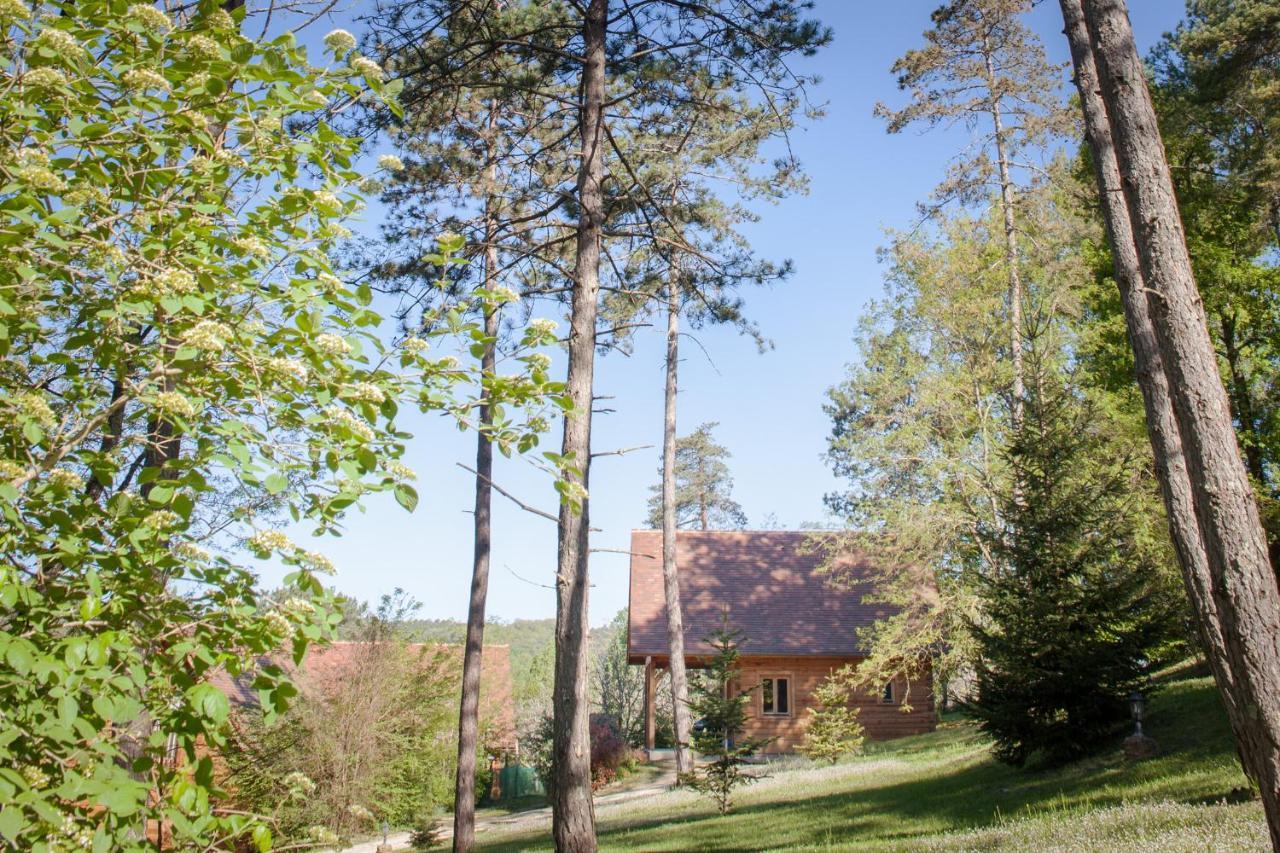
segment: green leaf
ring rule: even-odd
[[[188,690],[187,695],[192,707],[200,714],[220,726],[228,717],[230,710],[228,698],[216,687],[207,683],[201,683],[196,685]]]
[[[278,473],[274,473],[265,478],[264,485],[268,493],[273,495],[278,494],[288,487],[288,481],[286,477]]]
[[[258,824],[252,830],[251,837],[258,850],[262,853],[266,853],[272,849],[273,843],[271,831],[265,824]]]
[[[12,842],[16,841],[17,835],[22,829],[25,823],[21,810],[16,805],[8,805],[0,810],[0,835]]]
[[[414,511],[418,503],[418,495],[415,489],[408,484],[400,483],[395,486],[394,491],[395,498],[400,505],[410,512]]]

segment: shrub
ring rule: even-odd
[[[818,707],[809,707],[809,722],[800,751],[809,758],[832,762],[843,756],[860,753],[865,739],[865,732],[858,719],[859,709],[849,707],[853,688],[847,680],[848,671],[843,669],[828,676],[813,692],[812,697]]]

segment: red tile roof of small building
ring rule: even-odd
[[[867,555],[845,551],[836,558],[843,576],[856,579],[852,585],[833,586],[818,570],[830,560],[823,534],[803,531],[679,531],[677,535],[677,563],[686,655],[699,656],[715,653],[704,639],[719,626],[726,607],[731,625],[746,635],[740,651],[744,655],[856,656],[863,653],[858,631],[895,612],[889,605],[864,600],[871,589],[869,571],[873,564]],[[643,662],[644,657],[668,655],[666,606],[663,591],[661,530],[634,530],[631,541],[628,652],[632,662]],[[856,582],[860,574],[869,577],[866,583]]]

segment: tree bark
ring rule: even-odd
[[[553,767],[553,835],[558,852],[595,851],[596,843],[591,785],[587,666],[589,549],[589,480],[594,364],[602,234],[604,223],[604,165],[603,136],[608,0],[590,0],[583,21],[584,60],[580,96],[580,163],[577,190],[580,211],[576,239],[576,253],[571,310],[566,391],[573,408],[565,414],[562,450],[573,469],[563,472],[570,484],[581,487],[580,502],[561,500],[558,528],[556,651],[554,682]]]
[[[664,427],[662,499],[663,503],[663,565],[664,596],[667,613],[667,635],[669,651],[669,665],[675,729],[677,780],[694,770],[690,748],[690,717],[684,649],[684,636],[677,564],[676,487],[676,445],[680,293],[678,284],[679,266],[673,261],[668,288],[668,310]]]
[[[1148,303],[1182,441],[1201,538],[1205,549],[1239,716],[1238,747],[1250,776],[1259,785],[1274,848],[1280,851],[1280,597],[1269,562],[1265,538],[1253,492],[1243,464],[1204,311],[1193,276],[1170,174],[1145,76],[1123,0],[1081,0],[1143,276],[1148,290]]]
[[[453,851],[469,851],[474,844],[475,794],[483,647],[491,548],[493,449],[489,432],[494,422],[489,392],[482,384],[478,417],[475,488],[473,569],[463,661],[455,789]],[[485,202],[485,288],[490,291],[496,289],[498,265],[494,203],[492,195]],[[496,347],[500,326],[499,311],[496,306],[487,306],[484,315],[485,343],[481,358],[481,378],[496,376]],[[487,167],[490,187],[494,182],[496,171],[494,134],[497,120],[496,105],[491,103],[488,119]]]
[[[1015,430],[1020,429],[1023,419],[1024,402],[1023,325],[1022,309],[1023,291],[1019,267],[1019,255],[1014,208],[1013,187],[1003,124],[991,50],[984,38],[985,61],[989,90],[992,94],[991,111],[994,132],[993,137],[996,150],[1005,246],[1005,261],[1007,270],[1012,376],[1012,421]]]
[[[1104,222],[1112,251],[1116,284],[1122,300],[1128,335],[1134,355],[1136,379],[1143,397],[1148,433],[1171,534],[1189,597],[1198,634],[1233,726],[1237,726],[1238,711],[1234,701],[1234,688],[1217,608],[1213,595],[1213,582],[1196,518],[1193,496],[1168,384],[1149,309],[1147,295],[1105,107],[1101,95],[1089,37],[1079,0],[1060,0],[1086,127],[1086,137],[1091,149]]]

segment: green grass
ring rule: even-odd
[[[686,791],[671,791],[644,801],[597,809],[599,841],[603,849],[683,850],[694,849],[812,849],[979,850],[992,848],[1063,850],[1228,850],[1265,848],[1267,838],[1259,804],[1251,798],[1235,758],[1225,718],[1210,677],[1185,666],[1167,674],[1150,704],[1146,729],[1162,747],[1159,757],[1136,763],[1125,761],[1118,740],[1091,758],[1051,771],[1018,771],[992,760],[987,740],[967,721],[948,719],[934,733],[872,745],[864,756],[833,766],[818,766],[793,758],[771,768],[768,777],[743,790],[729,816],[719,817],[710,803]],[[482,834],[484,850],[546,849],[551,843],[544,826],[535,832]]]

